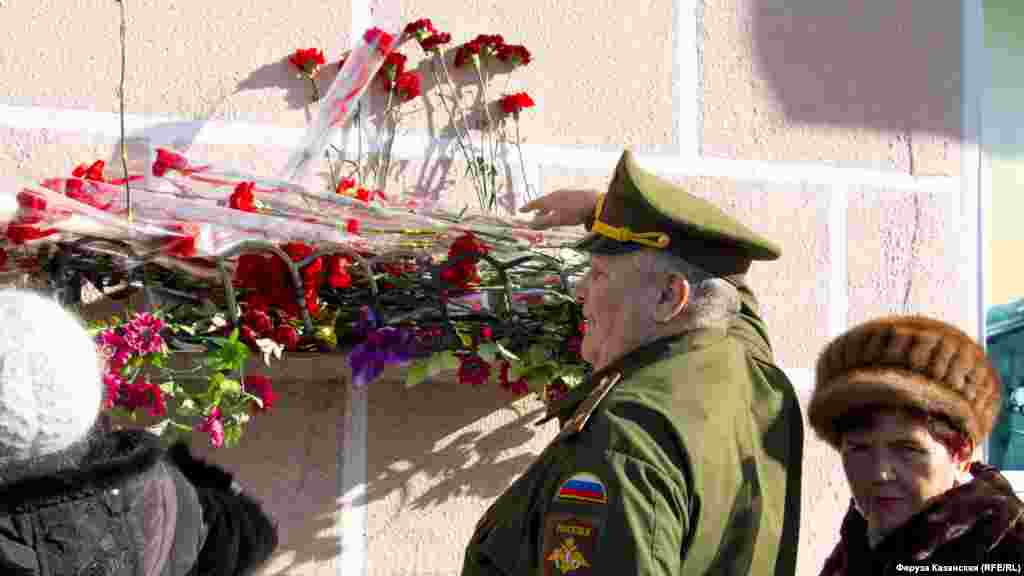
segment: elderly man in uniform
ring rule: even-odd
[[[480,520],[465,553],[463,574],[632,575],[726,574],[791,575],[795,572],[798,539],[803,423],[792,384],[775,364],[766,329],[744,275],[754,260],[774,260],[782,254],[778,248],[708,202],[638,167],[628,150],[620,160],[605,194],[562,190],[536,200],[523,210],[537,210],[537,226],[585,224],[592,233],[578,246],[591,254],[591,268],[577,289],[588,323],[582,351],[595,370],[591,379],[549,410],[548,418],[559,417],[561,431],[523,475],[491,507]]]

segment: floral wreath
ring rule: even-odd
[[[492,78],[530,64],[534,56],[522,45],[506,43],[501,35],[481,35],[445,53],[452,37],[421,18],[395,34],[374,26],[337,62],[339,73],[325,93],[318,84],[328,61],[319,48],[298,49],[287,62],[308,84],[320,111],[280,178],[266,178],[196,159],[179,150],[156,148],[144,173],[129,173],[122,137],[122,176],[108,179],[103,160],[77,166],[68,177],[18,183],[16,216],[6,224],[0,255],[0,271],[41,277],[65,304],[78,305],[88,284],[116,299],[142,289],[148,308],[96,323],[90,327],[106,360],[104,410],[131,418],[144,414],[168,440],[195,430],[207,433],[213,447],[236,445],[249,421],[273,408],[277,399],[269,377],[245,373],[246,360],[256,354],[269,364],[285,355],[347,350],[353,387],[369,386],[389,366],[405,366],[405,385],[414,386],[444,371],[455,371],[459,382],[476,387],[491,383],[515,397],[534,392],[547,402],[556,402],[586,377],[588,368],[579,355],[584,322],[571,288],[587,263],[568,247],[580,233],[532,230],[495,214],[502,208],[498,165],[513,145],[523,168],[519,116],[536,103],[525,91],[489,98]],[[432,94],[448,113],[456,147],[479,200],[479,213],[451,212],[388,191],[392,146],[400,123],[411,104]],[[376,153],[349,159],[346,151],[329,144],[332,134],[350,127],[368,93],[384,99]],[[414,41],[425,54],[434,89],[429,91],[399,48]],[[324,191],[296,184],[319,157],[327,158],[330,180]],[[476,111],[462,104],[454,79],[460,74],[480,88]]]

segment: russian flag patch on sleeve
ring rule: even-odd
[[[607,504],[607,496],[605,486],[596,475],[589,473],[577,473],[562,483],[556,493],[555,499],[562,501],[602,504]]]

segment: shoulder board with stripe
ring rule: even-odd
[[[579,406],[571,418],[561,430],[556,440],[562,440],[579,433],[584,429],[591,415],[600,403],[618,382],[621,378],[621,373],[616,372],[602,378],[601,383],[593,391]]]

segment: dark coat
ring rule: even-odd
[[[872,550],[868,543],[866,521],[852,504],[843,522],[840,541],[826,562],[821,576],[850,576],[863,574],[892,575],[911,573],[905,567],[928,567],[931,573],[951,571],[934,569],[933,565],[945,567],[954,566],[982,573],[993,572],[983,568],[982,564],[1013,564],[1018,571],[1024,561],[1024,504],[1016,496],[1007,480],[992,466],[976,463],[971,468],[974,479],[943,494],[905,524],[888,535]]]
[[[651,343],[631,353],[598,374],[562,406],[553,407],[551,414],[565,423],[561,432],[512,486],[485,513],[467,547],[462,572],[464,576],[521,574],[575,576],[610,574],[650,575],[723,574],[793,575],[798,539],[803,428],[797,400],[789,380],[774,364],[764,329],[752,306],[748,306],[729,330],[701,329]]]
[[[0,486],[0,574],[14,576],[230,576],[248,574],[276,548],[276,529],[254,500],[233,490],[230,474],[192,458],[185,446],[177,446],[166,454],[155,436],[142,431],[120,431],[103,435],[93,443],[79,467],[40,477],[28,477]]]

